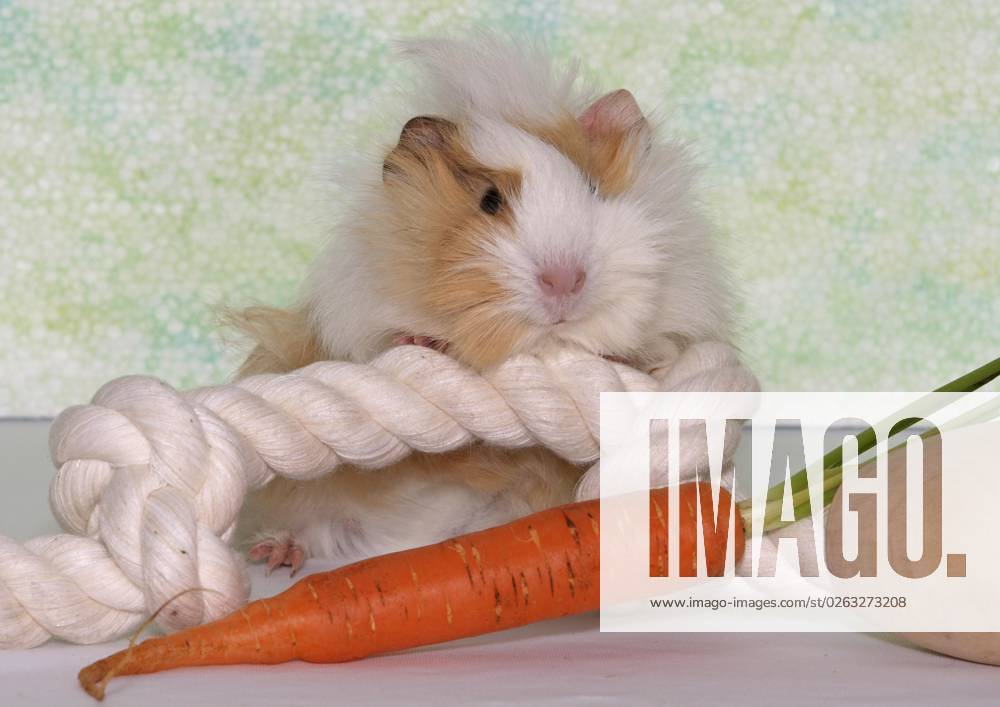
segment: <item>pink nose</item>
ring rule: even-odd
[[[543,293],[548,296],[565,296],[579,293],[583,286],[586,276],[585,272],[577,266],[556,265],[547,267],[538,275],[538,281]]]

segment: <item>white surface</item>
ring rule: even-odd
[[[1000,670],[922,652],[877,636],[844,634],[600,634],[595,614],[546,623],[484,637],[341,665],[286,664],[281,666],[186,669],[157,675],[119,678],[110,684],[106,702],[111,705],[227,705],[280,705],[467,705],[745,704],[794,705],[841,703],[996,704],[1000,686]],[[122,641],[112,645],[84,647],[53,643],[37,650],[0,653],[0,706],[95,704],[76,686],[76,672],[85,665],[125,645]],[[271,580],[261,590],[270,591],[287,582]]]
[[[476,705],[739,704],[797,705],[841,703],[996,704],[1000,695],[1000,670],[931,654],[883,636],[841,634],[600,634],[595,615],[544,623],[494,635],[347,664],[324,666],[299,663],[266,667],[228,667],[180,670],[160,675],[122,678],[110,683],[107,705],[208,705],[224,707],[327,704],[354,707],[362,705]],[[46,487],[52,473],[45,444],[48,423],[0,422],[0,532],[20,538],[57,529],[47,514]],[[29,651],[0,652],[0,706],[95,704],[77,687],[76,672],[85,665],[126,645],[122,642],[99,646],[75,646],[54,643]],[[264,579],[255,567],[255,594],[272,594],[289,583],[285,576]],[[321,570],[321,565],[310,564],[307,571]]]

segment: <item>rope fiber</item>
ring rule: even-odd
[[[284,375],[257,375],[232,383],[180,392],[154,377],[128,376],[106,383],[88,405],[72,406],[60,414],[50,430],[50,454],[57,471],[50,488],[50,507],[66,534],[40,537],[21,543],[0,535],[0,648],[32,648],[54,638],[75,643],[100,643],[128,634],[168,600],[179,596],[155,623],[168,632],[219,618],[246,603],[250,588],[243,559],[229,544],[246,494],[267,484],[276,475],[304,481],[334,472],[341,463],[376,468],[391,465],[415,450],[437,454],[478,441],[511,449],[543,445],[572,462],[591,466],[578,485],[579,498],[595,498],[599,488],[599,393],[603,391],[755,391],[758,383],[730,346],[720,342],[699,342],[688,347],[670,367],[650,374],[580,351],[562,350],[546,356],[518,356],[482,376],[445,355],[421,346],[391,348],[368,364],[322,361]]]

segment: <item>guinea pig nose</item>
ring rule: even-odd
[[[574,266],[557,265],[546,267],[538,276],[538,282],[544,294],[550,296],[565,296],[579,293],[582,288],[586,278],[586,274],[581,268]]]

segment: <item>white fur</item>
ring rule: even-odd
[[[403,43],[404,54],[423,69],[426,81],[413,91],[409,116],[430,113],[457,123],[477,160],[490,167],[515,170],[523,176],[518,199],[513,203],[514,233],[498,229],[484,246],[481,261],[466,264],[496,274],[508,296],[505,306],[528,326],[513,352],[536,352],[572,345],[597,354],[627,357],[651,367],[670,364],[684,345],[701,339],[726,341],[729,305],[723,269],[712,251],[712,230],[692,195],[694,172],[682,146],[654,141],[634,166],[637,181],[629,192],[611,199],[591,191],[589,180],[564,154],[515,125],[546,124],[564,115],[580,115],[592,101],[590,92],[578,86],[574,67],[558,71],[543,51],[479,35],[473,41],[425,40]],[[426,474],[408,473],[404,463],[391,486],[384,485],[378,509],[335,474],[305,490],[280,479],[259,507],[258,520],[271,528],[294,524],[308,551],[347,560],[441,538],[459,530],[502,522],[526,510],[515,498],[500,499],[455,480],[430,479]],[[378,160],[354,187],[349,211],[310,274],[304,301],[328,355],[366,363],[390,345],[398,331],[447,339],[450,333],[412,298],[387,298],[378,286],[378,257],[368,238],[390,206],[382,183],[381,164]],[[539,289],[538,273],[552,262],[582,266],[588,277],[579,296],[557,313]]]
[[[410,473],[404,462],[383,473],[373,472],[367,482],[344,483],[344,477],[335,473],[308,484],[309,493],[300,493],[303,483],[277,478],[260,494],[251,495],[241,518],[253,543],[258,540],[282,539],[282,530],[291,528],[292,540],[311,556],[329,558],[343,564],[389,552],[427,545],[456,535],[502,524],[533,510],[514,494],[493,494],[477,490],[457,481],[428,480],[425,475]],[[358,483],[365,483],[364,493],[358,493]]]
[[[460,123],[479,116],[510,122],[532,121],[543,124],[559,118],[566,109],[574,114],[582,112],[590,98],[590,91],[579,87],[576,62],[562,69],[554,66],[545,47],[525,40],[509,41],[482,32],[467,40],[445,39],[416,39],[399,42],[405,57],[415,62],[424,72],[425,81],[412,92],[410,107],[422,113],[439,114]]]
[[[327,361],[284,376],[252,376],[235,385],[193,390],[182,396],[154,378],[126,377],[102,387],[91,405],[68,408],[53,425],[52,456],[60,468],[51,492],[52,509],[71,534],[39,538],[22,545],[0,535],[0,647],[37,645],[53,635],[82,643],[122,636],[168,600],[176,610],[159,613],[158,624],[169,629],[218,617],[245,600],[248,590],[241,566],[227,546],[244,494],[281,475],[258,495],[260,519],[294,535],[311,552],[345,561],[440,539],[473,528],[502,523],[540,503],[568,501],[574,491],[559,487],[557,454],[578,464],[597,459],[597,390],[686,390],[756,390],[756,381],[725,342],[727,301],[720,267],[711,253],[709,227],[691,199],[691,168],[678,147],[654,144],[639,164],[636,187],[617,199],[600,199],[565,157],[510,124],[522,119],[551,117],[567,106],[578,115],[588,101],[574,86],[573,72],[553,72],[543,55],[481,37],[476,42],[416,42],[406,50],[427,68],[434,110],[466,128],[482,161],[519,167],[525,182],[515,209],[516,234],[498,234],[484,256],[506,276],[510,307],[534,323],[520,348],[556,346],[544,356],[511,359],[480,377],[449,358],[410,346],[386,352],[370,366]],[[448,337],[411,299],[388,300],[377,293],[373,255],[364,238],[386,206],[375,167],[329,249],[319,258],[306,287],[305,302],[330,356],[367,361],[389,344],[388,337],[398,330]],[[461,448],[478,463],[486,449],[465,446],[474,439],[517,450],[538,443],[553,451],[527,451],[514,466],[496,463],[501,493],[412,466],[411,448],[433,454]],[[533,287],[537,269],[551,259],[573,259],[588,268],[586,287],[564,323],[552,324]],[[566,346],[567,342],[594,352],[643,355],[658,379]],[[592,467],[575,490],[583,498],[597,493],[597,467]],[[382,471],[332,470],[341,459],[365,467],[393,466]],[[524,491],[531,483],[553,491],[554,500]]]
[[[696,173],[681,144],[656,142],[636,164],[637,180],[629,193],[612,199],[590,193],[587,179],[565,155],[510,123],[543,123],[567,112],[582,113],[590,94],[577,88],[574,68],[559,73],[537,47],[520,47],[483,35],[471,43],[454,40],[423,40],[404,43],[405,54],[424,68],[427,81],[414,92],[414,104],[424,104],[421,111],[446,117],[462,127],[477,158],[489,167],[517,169],[523,176],[520,198],[515,205],[515,234],[500,234],[485,248],[509,295],[510,309],[533,324],[517,352],[569,341],[595,353],[638,356],[653,363],[666,338],[727,340],[729,303],[723,267],[713,251],[712,228],[699,209],[691,188]],[[328,248],[316,262],[304,296],[325,348],[334,356],[366,361],[390,344],[394,332],[405,331],[447,339],[447,333],[410,299],[390,301],[380,294],[365,233],[378,225],[380,213],[386,208],[379,170],[372,168],[370,178],[358,183],[351,208]],[[566,322],[556,325],[549,304],[537,286],[537,274],[552,261],[580,263],[588,274],[586,284]]]
[[[660,148],[647,155],[637,166],[639,177],[633,191],[611,199],[590,191],[587,178],[565,155],[531,135],[508,124],[479,119],[471,132],[473,149],[479,159],[493,167],[516,169],[524,176],[515,208],[516,236],[496,238],[489,246],[493,269],[503,273],[503,281],[511,293],[511,308],[535,324],[533,345],[572,343],[599,354],[639,355],[653,363],[666,335],[678,335],[686,339],[723,338],[726,333],[726,296],[722,288],[720,266],[711,251],[711,234],[707,223],[693,207],[687,188],[690,178],[682,151]],[[536,279],[547,264],[560,262],[580,266],[587,274],[586,284],[562,323],[557,323]],[[679,175],[683,184],[665,184]]]

